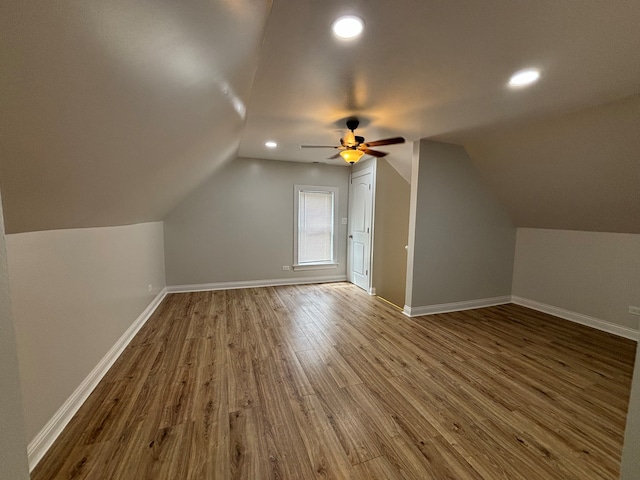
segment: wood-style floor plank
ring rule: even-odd
[[[562,480],[617,479],[636,343],[513,304],[410,319],[390,305],[347,283],[320,285],[271,287],[168,295],[106,375],[33,472],[32,480],[71,479],[313,479]]]

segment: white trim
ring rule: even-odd
[[[318,270],[337,269],[339,263],[325,263],[321,264],[309,264],[293,265],[293,271]]]
[[[151,316],[167,294],[167,290],[165,287],[152,301],[123,334],[53,416],[30,442],[27,450],[30,473],[34,469],[65,427],[76,413],[137,333]]]
[[[403,314],[409,317],[414,317],[418,316],[453,312],[492,306],[510,303],[511,301],[511,296],[502,296],[498,297],[495,297],[465,301],[442,304],[412,307],[405,305],[403,310]]]
[[[409,317],[414,317],[418,316],[452,312],[498,305],[508,303],[512,303],[545,313],[576,323],[632,340],[640,342],[640,331],[628,327],[622,326],[603,320],[536,301],[516,296],[505,296],[503,297],[498,297],[451,303],[425,306],[412,307],[405,305],[403,310],[403,314]]]
[[[640,331],[619,325],[603,320],[543,303],[520,297],[512,296],[512,303],[526,307],[567,320],[626,338],[631,340],[640,341]]]
[[[371,213],[370,246],[369,278],[369,295],[375,295],[375,287],[373,287],[374,257],[374,252],[375,244],[374,246],[375,232],[376,196],[377,190],[376,191],[377,183],[377,167],[378,159],[374,157],[372,164],[372,184]]]
[[[353,271],[351,270],[352,242],[352,225],[351,221],[352,215],[352,185],[354,179],[364,175],[371,174],[371,183],[370,187],[371,195],[371,203],[369,223],[369,254],[368,275],[368,284],[364,291],[371,295],[376,295],[371,293],[372,289],[375,292],[373,285],[373,270],[374,266],[373,261],[375,214],[376,191],[377,175],[377,157],[372,157],[359,165],[367,165],[365,167],[355,170],[349,175],[348,208],[348,215],[349,221],[347,229],[347,277],[349,282],[355,284],[353,280]]]
[[[179,285],[167,286],[167,293],[182,293],[204,291],[222,290],[274,286],[290,285],[341,282],[347,281],[346,275],[339,275],[337,276],[329,276],[307,277],[291,278],[273,279],[245,281],[225,282],[199,284]]]
[[[294,189],[294,249],[293,253],[294,257],[293,265],[295,270],[304,270],[300,266],[298,245],[300,232],[299,233],[300,203],[300,192],[332,193],[333,209],[333,224],[331,261],[325,264],[336,263],[338,252],[337,238],[339,229],[338,216],[339,194],[339,187],[335,186],[323,186],[301,185],[295,184]]]
[[[368,291],[368,294],[371,296],[376,296],[376,291],[375,287],[370,287]]]

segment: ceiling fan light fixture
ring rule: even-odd
[[[340,17],[333,22],[332,29],[336,36],[341,39],[348,40],[356,38],[360,36],[364,28],[364,23],[362,19],[356,16],[350,15]]]
[[[364,152],[360,150],[356,149],[347,149],[340,152],[340,156],[348,163],[353,164],[359,161],[364,154]]]
[[[342,141],[345,146],[355,146],[356,142],[355,135],[353,131],[348,131],[344,138],[343,137]]]

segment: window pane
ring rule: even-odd
[[[334,221],[333,216],[334,204],[334,197],[333,192],[321,192],[299,191],[298,252],[298,263],[331,263],[333,259],[333,229]]]

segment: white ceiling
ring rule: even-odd
[[[430,136],[464,144],[468,132],[480,127],[583,108],[637,93],[640,89],[640,1],[562,0],[514,1],[510,0],[428,1],[274,1],[253,88],[248,117],[239,152],[241,156],[342,164],[342,159],[327,161],[333,150],[300,150],[299,144],[336,145],[344,129],[343,119],[353,114],[366,120],[367,125],[357,131],[369,140],[400,135],[411,141]],[[329,26],[341,14],[356,14],[366,23],[364,35],[356,41],[340,41],[333,36]],[[541,82],[528,89],[513,90],[506,87],[510,74],[527,66],[542,69]],[[393,146],[386,149],[406,173],[409,169],[411,148]],[[270,152],[263,144],[268,138],[278,141],[279,148]]]
[[[352,0],[210,0],[97,0],[90,2],[44,2],[24,0],[3,4],[0,19],[2,35],[0,90],[0,177],[7,232],[124,224],[159,220],[220,165],[238,156],[343,164],[343,160],[326,160],[333,150],[300,150],[299,144],[338,144],[345,118],[356,114],[363,122],[357,133],[370,140],[401,135],[410,142],[424,137],[471,145],[481,134],[493,139],[507,125],[541,121],[640,93],[640,2],[636,0],[542,0],[532,1],[494,0]],[[340,42],[331,35],[330,26],[335,17],[346,13],[360,15],[366,23],[364,34],[358,41]],[[505,86],[512,71],[532,66],[542,69],[541,81],[529,89],[511,90]],[[510,168],[509,178],[519,179],[532,159],[518,154],[527,142],[516,145],[499,163]],[[386,147],[390,162],[406,176],[410,170],[411,143]],[[480,169],[491,176],[493,148],[484,147],[471,154]],[[580,167],[578,156],[562,157],[568,169]],[[276,150],[267,150],[263,142],[272,139],[280,144]],[[634,144],[623,151],[637,155]],[[617,187],[603,184],[603,192]],[[505,203],[516,205],[507,194]],[[620,168],[631,168],[625,159]]]

